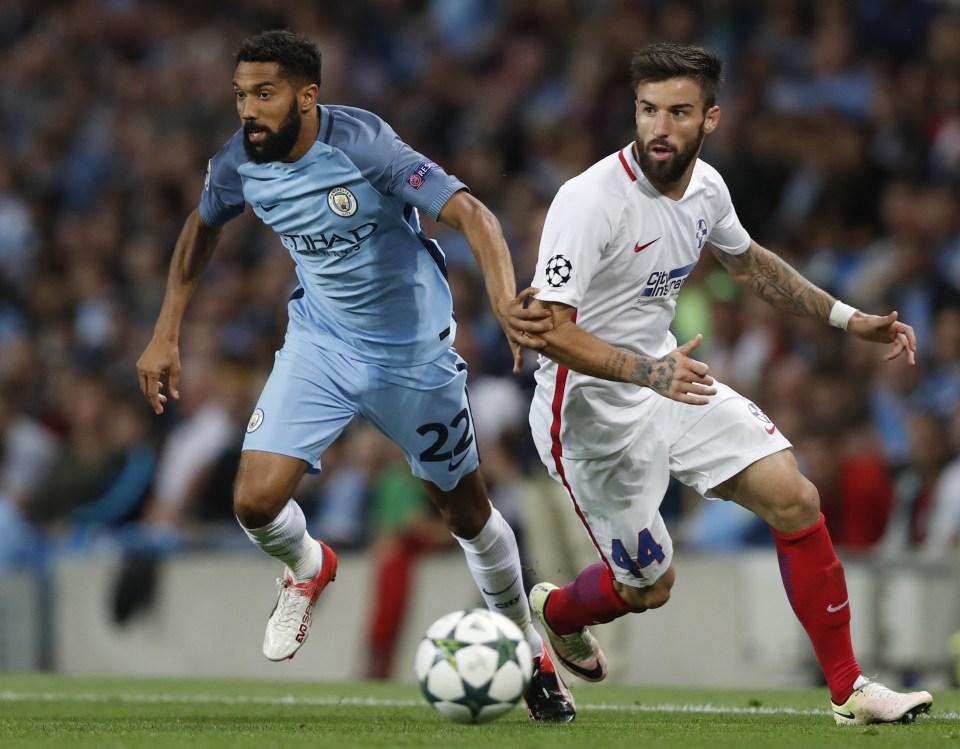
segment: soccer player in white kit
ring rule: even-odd
[[[704,137],[717,127],[721,114],[715,100],[722,76],[721,59],[697,47],[657,43],[638,50],[630,67],[636,99],[636,140],[561,186],[545,220],[530,306],[550,311],[554,329],[544,333],[530,420],[538,452],[553,477],[562,483],[602,559],[564,587],[539,582],[529,599],[559,659],[571,672],[594,682],[606,676],[607,662],[587,626],[666,604],[674,581],[672,541],[658,510],[671,475],[709,498],[733,500],[771,525],[787,597],[811,641],[828,684],[836,723],[907,722],[933,702],[929,692],[900,694],[864,677],[856,661],[850,641],[850,607],[843,572],[823,520],[816,488],[800,473],[789,442],[755,404],[709,376],[707,365],[692,358],[701,336],[679,346],[669,330],[683,283],[707,247],[736,281],[781,311],[830,323],[864,340],[892,344],[885,361],[903,355],[913,362],[916,343],[912,328],[898,320],[896,311],[882,317],[856,311],[813,285],[775,255],[752,240],[737,218],[727,187],[717,171],[698,158]]]
[[[463,233],[482,270],[491,304],[520,365],[522,332],[534,335],[548,328],[542,313],[525,309],[516,296],[514,271],[498,220],[453,176],[400,140],[387,123],[368,111],[317,102],[321,65],[320,52],[310,40],[288,31],[268,31],[246,40],[239,49],[233,85],[241,126],[210,162],[198,209],[188,217],[174,250],[165,296],[153,337],[137,363],[141,388],[158,414],[164,410],[163,379],[176,399],[180,375],[178,339],[185,308],[218,242],[222,226],[249,207],[275,232],[295,263],[298,284],[289,299],[286,337],[248,424],[234,492],[234,512],[250,540],[285,565],[263,643],[264,656],[277,662],[293,657],[308,636],[314,603],[338,571],[336,553],[307,532],[303,511],[291,496],[307,468],[320,469],[320,455],[357,414],[363,417],[398,444],[465,553],[468,566],[488,607],[511,618],[525,633],[533,655],[533,676],[525,698],[532,719],[567,722],[575,718],[575,705],[532,622],[523,587],[515,533],[490,502],[479,468],[479,457],[466,392],[467,366],[452,346],[456,329],[443,252],[420,228],[419,210]]]

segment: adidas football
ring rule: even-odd
[[[429,627],[416,651],[415,672],[424,697],[444,717],[462,723],[481,723],[490,721],[508,712],[523,697],[532,675],[532,658],[530,648],[519,627],[505,616],[485,609],[468,609],[450,613],[440,618]]]

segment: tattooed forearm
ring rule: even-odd
[[[757,295],[773,306],[785,312],[798,316],[824,320],[828,319],[832,301],[828,295],[811,283],[781,259],[770,252],[763,256],[758,255],[752,282],[753,289]]]
[[[714,250],[715,254],[735,280],[751,289],[762,299],[777,309],[793,315],[827,321],[834,301],[832,297],[809,281],[778,256],[754,243],[748,251],[736,256]]]
[[[638,355],[633,372],[629,380],[639,385],[648,387],[664,395],[670,391],[676,371],[676,363],[671,357],[665,357],[661,359],[654,359]]]
[[[627,352],[614,348],[605,362],[603,368],[605,376],[610,379],[616,381],[622,381],[624,377],[624,371],[626,367],[628,356]]]

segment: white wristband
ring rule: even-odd
[[[837,300],[832,308],[829,317],[830,324],[835,327],[846,330],[850,319],[857,310],[853,307]]]

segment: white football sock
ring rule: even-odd
[[[532,655],[536,657],[542,654],[542,639],[532,625],[528,603],[523,587],[518,546],[512,529],[496,508],[492,508],[491,516],[481,532],[474,538],[469,540],[454,536],[464,550],[470,571],[489,609],[507,616],[521,628],[531,648]]]
[[[281,561],[290,568],[294,582],[303,582],[318,576],[322,563],[322,550],[319,544],[307,533],[305,517],[300,506],[291,498],[275,519],[261,528],[251,529],[241,526],[249,538],[258,546],[267,553]]]

